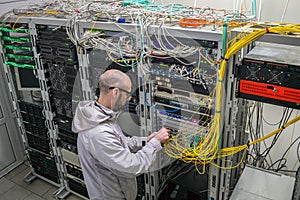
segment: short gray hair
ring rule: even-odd
[[[126,74],[119,70],[113,69],[112,69],[105,71],[101,76],[100,74],[99,81],[100,93],[107,94],[109,90],[109,87],[119,87],[123,85],[124,84],[125,76],[127,76]]]

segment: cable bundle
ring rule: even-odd
[[[220,67],[217,87],[216,98],[216,112],[211,126],[206,136],[198,141],[196,146],[193,148],[187,148],[183,141],[187,138],[183,139],[180,132],[177,136],[173,136],[165,146],[167,154],[172,157],[179,159],[185,162],[193,162],[196,166],[199,164],[205,165],[208,164],[212,164],[217,166],[213,161],[216,159],[222,159],[240,152],[244,150],[244,152],[241,161],[235,166],[231,166],[227,168],[233,168],[237,166],[242,163],[244,156],[246,152],[245,150],[250,146],[260,142],[277,134],[287,127],[295,123],[300,120],[300,116],[297,116],[293,119],[289,121],[279,128],[262,137],[255,140],[239,146],[234,147],[218,148],[220,146],[221,134],[221,105],[223,97],[223,82],[226,69],[226,65],[228,60],[235,54],[244,47],[255,41],[262,36],[267,33],[273,33],[283,35],[288,35],[292,34],[297,35],[300,33],[300,25],[288,25],[286,26],[280,26],[265,28],[259,30],[255,30],[241,38],[230,47],[227,50],[223,60]],[[203,166],[203,172],[198,173],[204,173],[205,168]],[[199,169],[196,167],[197,171]]]

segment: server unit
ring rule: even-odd
[[[42,96],[42,91],[46,88],[42,86],[44,82],[40,78],[40,71],[35,53],[35,45],[32,39],[30,25],[27,23],[3,23],[0,29],[1,33],[1,53],[7,80],[10,91],[10,96],[17,114],[18,124],[25,146],[27,155],[33,170],[26,176],[25,180],[30,181],[35,177],[39,177],[58,186],[61,184],[61,178],[59,170],[58,171],[55,155],[55,143],[52,139],[50,128],[49,114],[50,110],[45,109],[45,100]]]
[[[242,65],[237,66],[237,74],[239,81],[239,87],[238,96],[244,98],[293,108],[300,109],[300,60],[297,58],[300,51],[300,47],[295,46],[267,43],[259,43],[243,58]]]

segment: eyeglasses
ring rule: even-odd
[[[110,87],[107,89],[111,90],[117,88],[121,91],[126,93],[127,97],[130,97],[131,95],[131,91],[128,91],[118,87]]]

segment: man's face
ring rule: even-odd
[[[130,100],[131,88],[131,81],[127,82],[123,87],[125,88],[117,88],[118,90],[118,95],[115,101],[113,102],[112,103],[113,107],[112,105],[112,110],[116,112],[121,110],[124,105]]]

